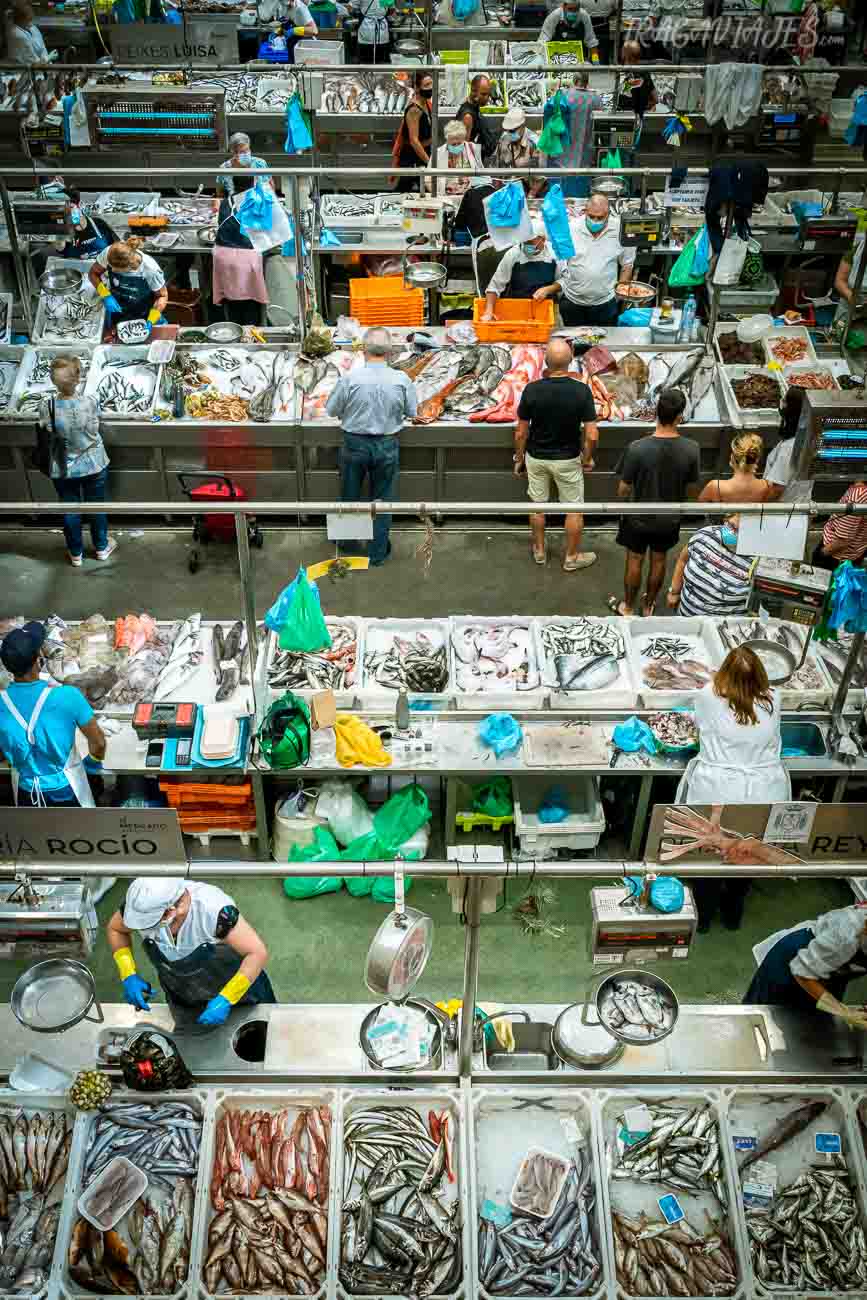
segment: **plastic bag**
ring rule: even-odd
[[[699,233],[698,239],[694,246],[692,269],[694,275],[705,275],[709,269],[712,251],[707,225],[703,225]]]
[[[282,590],[267,612],[264,618],[265,625],[270,630],[279,634],[283,627],[293,598],[298,580],[298,576]],[[308,580],[310,588],[318,603],[320,599],[317,584]]]
[[[431,820],[431,812],[428,798],[421,785],[411,784],[396,792],[373,816],[373,827],[382,846],[390,853],[396,853],[419,829]]]
[[[764,264],[761,246],[755,239],[751,238],[747,242],[747,252],[740,278],[740,283],[749,286],[755,285],[764,278]]]
[[[564,116],[562,92],[558,91],[556,95],[546,103],[544,113],[544,125],[537,142],[539,152],[553,158],[561,156],[565,149],[565,139],[569,128]]]
[[[546,824],[560,823],[568,817],[570,811],[569,798],[568,794],[561,785],[554,785],[546,792],[538,809],[539,821]]]
[[[271,231],[273,215],[272,213],[273,199],[270,191],[255,186],[245,193],[236,211],[236,216],[242,231]]]
[[[374,824],[374,817],[365,801],[348,779],[327,781],[321,788],[316,807],[316,815],[327,821],[329,829],[339,844],[345,847],[355,839],[370,832]]]
[[[513,816],[514,804],[511,780],[504,776],[493,776],[487,781],[473,787],[472,794],[472,809],[479,814],[495,818],[508,817]]]
[[[621,314],[618,319],[618,326],[638,327],[641,328],[650,326],[652,318],[653,309],[649,308],[638,308],[634,307],[628,309]]]
[[[486,203],[488,224],[499,227],[514,227],[518,225],[523,211],[526,205],[523,187],[520,182],[511,182],[490,196]]]
[[[263,756],[272,768],[289,769],[304,764],[309,760],[311,731],[309,710],[305,702],[291,692],[287,692],[270,706],[261,724],[258,735],[258,743]]]
[[[464,21],[471,17],[478,11],[479,5],[479,0],[452,0],[452,12],[455,19],[459,21]]]
[[[492,749],[497,757],[516,752],[523,740],[523,732],[521,726],[510,714],[496,713],[489,715],[480,722],[478,728],[479,737],[483,744]]]
[[[283,650],[299,652],[310,652],[331,648],[332,642],[322,614],[319,593],[312,587],[303,567],[299,568],[294,584],[294,588],[279,635],[279,647]]]
[[[657,743],[649,726],[634,715],[615,727],[613,732],[612,739],[614,746],[619,750],[629,753],[644,750],[650,754],[655,754],[657,750]]]
[[[672,877],[659,877],[651,883],[649,893],[649,901],[651,906],[662,913],[673,913],[681,911],[684,905],[685,893],[683,885],[679,879]]]
[[[359,718],[349,714],[338,714],[335,721],[336,755],[338,763],[344,767],[359,765],[371,767],[386,767],[391,765],[392,757],[385,750],[379,736]]]
[[[570,230],[567,211],[561,187],[558,183],[552,183],[542,201],[542,216],[551,246],[557,258],[563,260],[575,257],[575,249]]]
[[[831,612],[828,621],[830,627],[834,629],[842,628],[848,633],[867,632],[867,571],[853,565],[850,561],[846,561],[835,571],[831,593]]]
[[[311,877],[290,877],[284,878],[283,885],[285,894],[293,901],[299,901],[335,892],[340,892],[343,886],[343,878],[339,876],[333,876]]]
[[[736,235],[731,235],[724,241],[714,273],[714,283],[722,285],[734,285],[738,283],[745,261],[748,247],[747,242]]]
[[[600,161],[600,167],[604,169],[621,170],[623,166],[619,148],[612,151],[610,150],[603,155]]]
[[[694,266],[697,248],[701,235],[706,232],[704,227],[700,230],[695,232],[683,249],[674,263],[669,274],[668,283],[670,287],[692,287],[704,282],[704,272],[698,272]]]
[[[295,92],[288,101],[286,107],[286,124],[287,132],[283,150],[288,154],[292,154],[311,149],[313,140],[309,116],[303,106],[300,96]]]

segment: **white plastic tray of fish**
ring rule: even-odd
[[[481,1090],[474,1095],[472,1112],[473,1168],[473,1193],[471,1210],[473,1259],[479,1285],[476,1293],[483,1296],[531,1295],[536,1296],[579,1295],[591,1298],[606,1294],[608,1270],[602,1230],[599,1169],[589,1094],[576,1090],[523,1087],[504,1090]],[[569,1171],[561,1192],[547,1219],[517,1212],[510,1203],[510,1192],[529,1148],[539,1148],[569,1162]],[[521,1290],[525,1280],[533,1291]]]
[[[794,1089],[790,1087],[733,1089],[727,1092],[729,1132],[737,1151],[739,1207],[748,1240],[754,1285],[758,1294],[840,1295],[850,1291],[867,1292],[867,1218],[856,1144],[860,1141],[842,1089]]]
[[[352,114],[401,115],[412,95],[407,82],[402,82],[389,73],[368,73],[347,71],[343,76],[323,76],[321,112],[328,114],[346,113]]]
[[[816,642],[811,649],[820,659],[835,693],[839,684],[848,659],[849,650],[853,639],[852,635],[839,631],[837,641]],[[862,653],[855,667],[855,671],[847,693],[846,701],[848,706],[857,707],[864,703],[867,692],[867,649],[862,648]]]
[[[452,616],[450,637],[451,657],[450,675],[458,709],[489,708],[493,710],[519,707],[532,710],[544,708],[550,692],[543,686],[530,618],[518,616],[490,617]]]
[[[338,1170],[338,1220],[335,1226],[333,1264],[344,1296],[369,1295],[380,1285],[383,1295],[447,1297],[465,1293],[469,1270],[468,1184],[461,1098],[453,1090],[414,1090],[402,1094],[380,1091],[343,1093],[341,1097],[341,1141]]]
[[[202,1195],[201,1233],[196,1243],[195,1266],[205,1297],[237,1294],[278,1297],[285,1300],[296,1295],[321,1296],[325,1294],[330,1231],[329,1191],[336,1178],[336,1091],[291,1089],[218,1092],[203,1165],[208,1181]]]
[[[2,1248],[0,1252],[0,1297],[25,1294],[34,1300],[46,1293],[60,1257],[64,1194],[73,1147],[74,1111],[62,1095],[39,1092],[25,1093],[5,1090],[0,1094],[0,1144],[7,1173],[3,1181],[2,1228]]]
[[[88,297],[81,292],[64,295],[50,294],[44,291],[40,294],[34,326],[34,342],[63,343],[67,342],[98,343],[102,340],[105,317],[105,309],[102,300],[96,296]]]
[[[445,619],[367,619],[365,629],[361,699],[364,706],[373,708],[378,704],[392,705],[399,690],[403,687],[411,698],[442,702],[449,696],[452,681],[449,669],[449,621]]]
[[[583,617],[575,618],[534,618],[532,628],[543,684],[551,689],[551,707],[581,703],[598,707],[633,708],[637,704],[638,692],[632,673],[622,619]]]
[[[361,684],[365,644],[365,620],[351,616],[324,618],[332,640],[332,649],[319,652],[302,653],[280,650],[278,633],[269,633],[266,657],[266,680],[270,698],[277,699],[288,690],[306,698],[320,690],[333,689],[338,708],[351,708]]]
[[[701,618],[652,617],[625,620],[632,669],[642,703],[649,708],[663,708],[685,703],[709,682],[713,673],[722,660],[722,648],[712,620]]]
[[[25,347],[6,345],[0,345],[0,416],[8,414],[17,375],[21,367],[25,352]]]
[[[148,346],[100,346],[95,349],[84,393],[99,403],[102,417],[109,420],[135,416],[148,420],[153,412],[161,367],[147,362]]]
[[[60,1280],[65,1297],[89,1297],[99,1293],[120,1300],[125,1295],[186,1297],[191,1274],[192,1248],[205,1204],[206,1166],[201,1158],[207,1094],[191,1091],[160,1093],[157,1099],[135,1092],[115,1092],[99,1113],[84,1113],[80,1118],[81,1145],[77,1149],[64,1218]],[[112,1159],[120,1153],[148,1175],[148,1189],[109,1233],[101,1234],[78,1214],[77,1199]]]
[[[733,387],[734,383],[758,375],[771,380],[777,385],[781,401],[784,393],[782,384],[776,373],[758,366],[736,365],[723,365],[718,368],[729,409],[729,416],[737,427],[750,428],[754,426],[765,427],[779,423],[779,403],[758,408],[740,407]]]
[[[263,113],[275,113],[282,112],[290,99],[297,89],[297,78],[293,75],[282,77],[259,77],[256,93],[256,112]]]
[[[777,642],[794,654],[799,662],[803,649],[804,637],[810,630],[788,621],[772,619],[760,620],[754,618],[730,618],[717,621],[715,628],[724,656],[734,647],[753,637]],[[809,647],[803,666],[779,689],[782,708],[795,707],[808,702],[824,709],[830,701],[834,687],[819,653],[818,643]]]
[[[291,369],[297,358],[285,354],[278,348],[249,348],[234,345],[204,346],[196,345],[176,350],[174,365],[182,362],[183,357],[187,356],[195,362],[200,375],[206,375],[211,385],[225,396],[235,396],[247,401],[253,400],[277,382],[270,419],[277,418],[276,404],[279,399],[287,412],[294,409],[294,386],[291,379]],[[188,392],[196,391],[191,387]]]
[[[715,1090],[669,1093],[661,1089],[646,1089],[638,1093],[614,1092],[598,1096],[605,1178],[603,1187],[609,1267],[623,1295],[672,1298],[681,1295],[732,1296],[738,1293],[745,1275],[742,1244],[734,1204],[735,1186],[729,1161],[720,1094]],[[645,1106],[650,1114],[650,1136],[644,1141],[627,1142],[626,1113]],[[668,1226],[659,1200],[674,1195],[685,1217]],[[639,1114],[643,1126],[634,1133],[647,1132],[647,1116]]]
[[[81,361],[82,373],[76,395],[83,395],[90,364],[92,349],[78,345],[42,345],[37,348],[33,347],[26,348],[15,382],[7,413],[11,417],[34,417],[38,412],[40,402],[45,397],[56,393],[50,374],[51,363],[56,356],[77,355]]]

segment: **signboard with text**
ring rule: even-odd
[[[152,23],[114,24],[108,28],[112,55],[116,62],[128,64],[149,64],[194,62],[199,63],[236,63],[239,57],[236,26],[199,20],[185,20],[185,24]]]
[[[646,846],[646,861],[668,864],[699,861],[747,865],[777,865],[840,860],[867,861],[867,805],[860,803],[788,803],[783,804],[677,805],[657,805],[653,808]]]
[[[22,867],[36,863],[42,865],[83,863],[101,863],[108,875],[113,861],[152,863],[174,863],[186,867],[187,858],[176,810],[140,808],[86,809],[20,807],[11,809],[4,808],[0,826],[0,859],[5,859],[9,866]]]

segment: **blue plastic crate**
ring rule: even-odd
[[[288,50],[275,50],[271,47],[269,42],[263,42],[258,49],[257,59],[275,63],[288,63]]]

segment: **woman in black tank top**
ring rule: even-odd
[[[426,168],[430,160],[430,150],[432,139],[431,104],[433,92],[433,79],[429,72],[421,71],[415,74],[413,99],[404,111],[399,158],[400,168]],[[416,191],[421,183],[415,176],[401,177],[396,187],[398,191]]]

